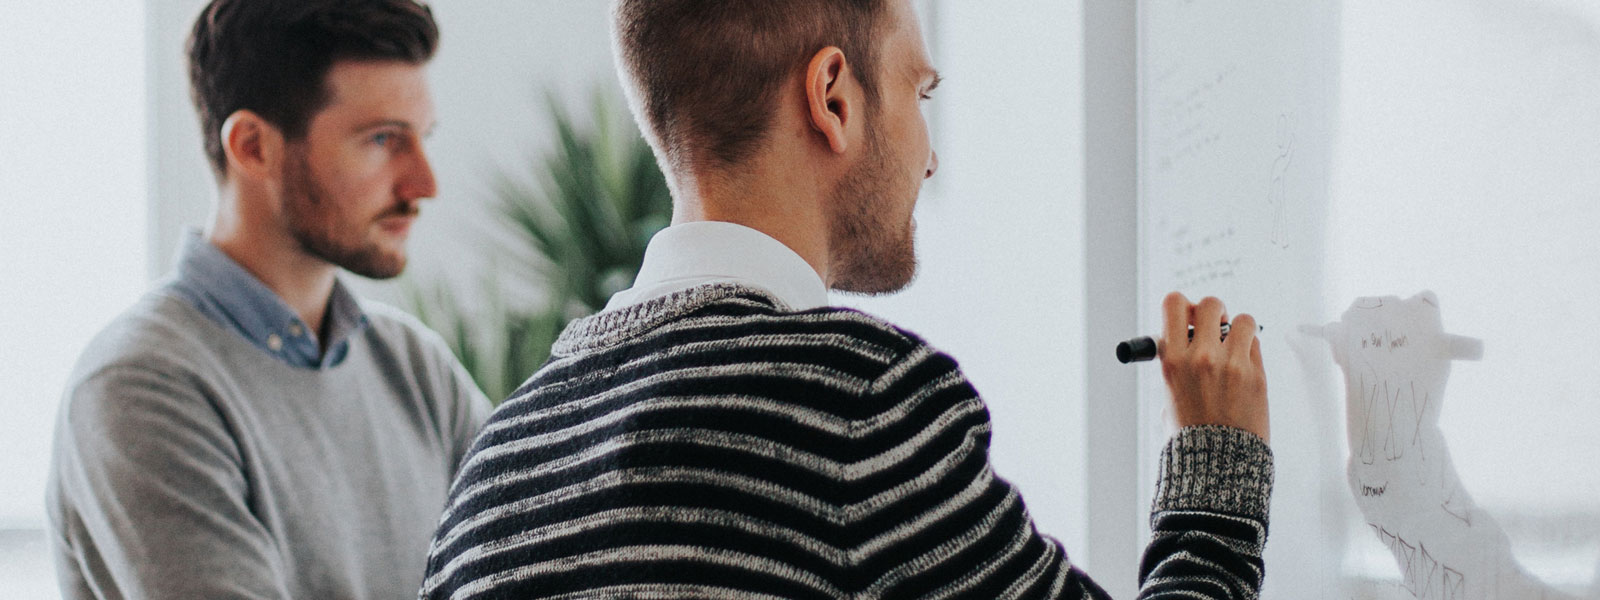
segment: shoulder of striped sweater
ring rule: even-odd
[[[892,350],[898,356],[903,357],[928,348],[927,342],[915,333],[894,324],[880,317],[853,308],[829,306],[802,311],[787,311],[774,307],[759,318],[751,319],[752,323],[768,324],[774,329],[786,329],[793,323],[808,323],[824,329],[854,337],[861,341]]]
[[[920,337],[879,317],[855,309],[838,307],[827,307],[793,314],[801,315],[810,314],[822,315],[833,321],[864,326],[861,331],[862,337],[871,337],[873,341],[910,347],[919,346],[925,343]]]
[[[853,340],[852,346],[882,349],[878,356],[883,368],[869,388],[872,393],[892,392],[896,386],[917,385],[946,377],[953,373],[960,378],[960,365],[954,357],[934,347],[917,334],[877,316],[854,309],[842,307],[824,307],[805,311],[787,312],[777,309],[766,311],[764,318],[751,318],[752,328],[743,330],[746,335],[761,335],[769,331],[778,336],[798,329],[792,323],[802,322],[815,333],[843,334]]]
[[[682,300],[674,298],[666,301],[689,308],[676,314],[676,319],[699,319],[710,318],[735,322],[743,333],[792,332],[798,329],[810,329],[853,336],[860,340],[906,353],[926,344],[920,337],[881,318],[855,309],[829,306],[799,311],[792,310],[778,297],[762,289],[736,284],[709,284],[677,294],[683,296]]]
[[[670,333],[707,324],[717,325],[727,336],[834,336],[850,346],[869,346],[881,350],[872,353],[893,363],[907,357],[928,354],[930,350],[921,338],[878,317],[850,308],[826,307],[800,311],[791,310],[778,298],[763,290],[738,284],[720,283],[693,288],[618,309],[608,310],[571,322],[553,346],[552,353],[557,363],[585,359],[626,346],[641,345],[648,347],[664,343]]]

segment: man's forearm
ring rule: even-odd
[[[1270,448],[1258,436],[1235,428],[1209,426],[1184,428],[1164,449],[1152,520],[1153,535],[1140,569],[1141,598],[1159,598],[1170,594],[1190,598],[1253,598],[1259,595],[1264,576],[1263,552],[1267,534],[1267,520],[1273,477],[1273,458]]]

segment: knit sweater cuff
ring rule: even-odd
[[[1271,449],[1258,435],[1236,428],[1219,426],[1197,426],[1184,428],[1168,442],[1161,456],[1159,480],[1154,502],[1154,512],[1194,510],[1224,513],[1259,520],[1266,524],[1273,482],[1274,462]]]

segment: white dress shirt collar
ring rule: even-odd
[[[707,221],[685,223],[669,227],[657,233],[648,244],[642,265],[633,287],[615,294],[608,303],[606,310],[621,308],[679,291],[710,283],[731,282],[761,289],[774,295],[792,310],[802,311],[827,305],[827,289],[820,276],[803,258],[781,242],[755,229],[732,223]]]

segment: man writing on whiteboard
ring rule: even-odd
[[[552,360],[496,412],[464,464],[430,553],[423,598],[1104,598],[1103,589],[1070,562],[1061,544],[1035,530],[1018,490],[994,473],[987,458],[990,424],[984,403],[952,359],[908,332],[860,312],[826,307],[828,289],[877,295],[902,289],[916,273],[912,213],[922,182],[938,169],[919,104],[939,85],[909,0],[615,0],[614,42],[623,83],[674,190],[674,224],[651,240],[638,280],[598,314],[572,323],[554,346]],[[1140,572],[1145,597],[1252,598],[1259,593],[1272,475],[1264,372],[1253,319],[1240,314],[1223,342],[1224,305],[1209,297],[1195,305],[1177,293],[1167,298],[1163,366],[1180,430],[1166,446],[1152,519],[1155,534]]]

